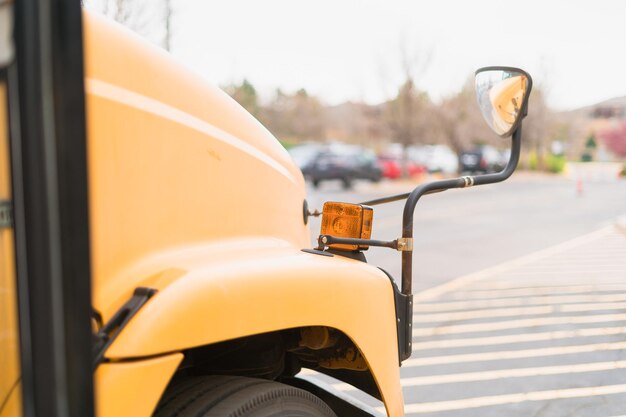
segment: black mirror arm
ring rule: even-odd
[[[489,184],[501,182],[509,178],[516,169],[519,159],[521,147],[521,138],[522,126],[521,121],[517,128],[513,133],[512,138],[511,156],[506,166],[501,172],[476,176],[467,176],[459,178],[431,182],[418,186],[410,193],[390,197],[384,202],[395,201],[401,199],[396,197],[406,196],[407,200],[404,207],[402,229],[402,237],[406,239],[413,239],[414,217],[414,211],[419,200],[423,195],[435,193],[454,188],[464,188],[472,186]],[[402,267],[401,290],[402,294],[408,295],[412,295],[412,250],[402,252]],[[373,203],[382,204],[377,201],[386,199],[380,199],[378,200],[372,200],[369,205]]]

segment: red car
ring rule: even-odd
[[[402,163],[400,159],[395,157],[382,155],[378,157],[378,163],[382,170],[383,177],[391,179],[397,179],[402,177]],[[427,168],[414,162],[409,160],[407,163],[407,170],[410,177],[417,176],[425,173]]]

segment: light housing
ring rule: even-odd
[[[371,235],[373,220],[373,209],[367,205],[333,202],[326,202],[323,207],[321,228],[320,234],[344,238],[370,239]],[[366,250],[370,247],[366,245],[346,244],[331,244],[328,248],[350,251]]]

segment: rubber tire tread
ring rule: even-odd
[[[193,391],[196,387],[205,383],[204,379],[200,378],[186,378],[167,388],[158,405],[155,411],[154,415],[157,416],[162,409],[172,407],[168,407],[171,403],[180,397],[189,395],[187,391]]]
[[[287,385],[268,380],[233,376],[206,376],[189,378],[174,385],[167,389],[153,417],[246,417],[282,415],[288,415],[280,412],[286,401],[291,401],[296,408],[303,407],[300,414],[293,414],[294,410],[288,416],[336,417],[333,411],[320,399],[307,391]]]
[[[177,383],[167,389],[162,398],[154,414],[154,417],[185,416],[194,414],[187,414],[186,410],[205,397],[210,397],[210,393],[217,392],[218,390],[228,392],[233,390],[232,384],[236,391],[240,384],[240,377],[230,376],[212,376],[210,377],[192,377]]]

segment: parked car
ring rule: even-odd
[[[397,179],[402,177],[402,159],[391,155],[382,155],[378,157],[378,162],[382,170],[383,177],[391,179]],[[410,177],[412,177],[423,174],[427,171],[426,167],[408,159],[406,165],[407,172]]]
[[[320,143],[306,143],[304,144],[296,145],[288,150],[288,152],[297,166],[302,170],[306,166],[314,159],[318,156],[317,155],[325,149],[325,145]]]
[[[511,153],[511,149],[505,149],[507,150],[500,151],[500,161],[501,167],[505,167],[508,163],[510,159]]]
[[[481,145],[469,151],[463,152],[460,157],[460,168],[461,172],[478,173],[490,173],[500,171],[504,166],[502,153],[492,146],[486,145]]]
[[[344,188],[351,188],[354,180],[363,179],[375,182],[379,181],[382,177],[382,170],[378,163],[376,156],[373,152],[357,145],[331,144],[318,152],[306,165],[301,168],[305,178],[309,179],[315,187],[318,187],[322,181],[333,180],[340,180],[343,184]]]
[[[425,145],[423,146],[417,146],[409,148],[409,157],[418,164],[425,166],[429,173],[439,172],[447,174],[454,174],[458,172],[459,163],[456,153],[446,145]]]

